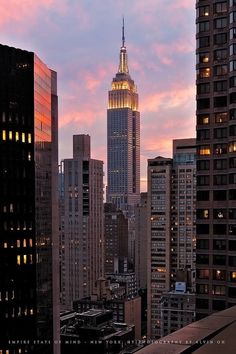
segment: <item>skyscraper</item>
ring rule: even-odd
[[[122,35],[122,45],[120,51],[120,60],[118,72],[112,82],[112,87],[109,93],[109,98],[107,114],[107,142],[108,180],[108,202],[111,202],[123,211],[128,212],[133,210],[133,206],[139,202],[140,196],[140,115],[138,111],[138,98],[137,89],[134,82],[131,78],[129,73],[127,52],[126,50],[124,32],[124,22],[123,20]]]
[[[23,353],[27,350],[35,353],[42,352],[42,348],[32,345],[34,340],[45,340],[47,344],[43,346],[43,353],[58,353],[59,346],[53,349],[53,339],[59,339],[59,277],[58,248],[57,160],[58,145],[57,140],[57,73],[49,69],[34,53],[6,46],[0,45],[0,152],[0,221],[1,238],[0,243],[0,321],[1,325],[0,342],[0,350],[9,353]],[[18,340],[29,340],[29,344],[20,343],[16,346],[11,346],[11,341]]]
[[[161,328],[163,328],[165,318],[161,317],[161,299],[163,294],[174,288],[175,282],[179,281],[187,283],[187,274],[189,274],[189,279],[195,272],[195,244],[196,240],[195,229],[195,216],[196,180],[195,173],[196,165],[195,160],[196,150],[195,139],[179,139],[173,141],[173,159],[170,158],[158,157],[148,160],[148,187],[147,210],[147,280],[148,336],[152,338],[157,338],[161,336]]]
[[[212,312],[221,310],[236,304],[236,219],[236,169],[236,75],[236,0],[222,1],[211,1],[197,1],[197,128],[197,247],[196,259],[197,267],[197,294],[196,307],[198,318],[206,316]]]
[[[62,169],[63,177],[61,182],[63,186],[62,189],[61,202],[63,205],[61,208],[61,230],[61,300],[62,308],[71,310],[73,301],[91,295],[96,280],[104,275],[104,261],[103,206],[103,161],[92,159],[90,151],[90,135],[73,135],[73,158],[62,160]]]

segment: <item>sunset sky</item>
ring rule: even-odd
[[[104,169],[106,175],[106,120],[107,98],[112,79],[117,71],[121,41],[122,16],[125,16],[125,33],[129,62],[129,71],[138,88],[140,102],[141,122],[141,179],[146,180],[146,160],[159,155],[171,156],[173,138],[195,137],[195,68],[195,0],[30,0],[0,0],[0,43],[35,52],[48,66],[58,72],[59,120],[59,143],[60,159],[72,157],[72,134],[91,134],[93,158],[105,160]],[[145,181],[141,187],[145,190]]]

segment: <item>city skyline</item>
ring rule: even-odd
[[[166,156],[170,153],[172,137],[182,138],[194,135],[195,123],[194,119],[195,109],[194,65],[195,33],[194,19],[195,15],[194,1],[179,0],[174,2],[169,0],[153,1],[132,1],[128,4],[124,1],[105,1],[101,4],[82,1],[66,1],[44,0],[38,3],[29,0],[19,3],[15,0],[11,0],[6,9],[0,0],[1,13],[0,22],[1,31],[0,42],[12,46],[20,47],[40,53],[41,57],[58,71],[59,85],[59,139],[60,159],[71,155],[70,140],[73,134],[90,134],[93,141],[92,150],[95,158],[106,160],[106,126],[107,92],[117,68],[119,53],[121,20],[124,14],[126,25],[126,39],[129,57],[129,70],[139,88],[140,102],[140,111],[142,115],[141,136],[141,179],[146,178],[146,160],[159,154]],[[168,26],[164,23],[168,15]],[[141,183],[142,191],[146,188]]]

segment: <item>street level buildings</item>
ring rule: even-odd
[[[122,45],[120,51],[120,61],[118,71],[112,82],[112,86],[109,95],[107,115],[107,140],[108,186],[107,191],[108,201],[114,204],[120,209],[128,214],[133,214],[133,206],[139,202],[140,194],[140,115],[138,109],[138,95],[136,86],[129,73],[127,52],[125,44],[124,29],[124,24],[123,22],[122,35]]]
[[[223,1],[209,1],[197,1],[196,5],[197,11],[197,114],[197,247],[196,255],[197,273],[197,297],[196,302],[197,318],[201,318],[213,312],[221,310],[236,304],[236,274],[235,270],[236,262],[236,190],[235,186],[236,178],[236,54],[236,4],[235,0]]]
[[[53,339],[59,340],[59,251],[57,185],[57,166],[58,152],[57,129],[58,114],[57,109],[57,73],[51,70],[32,52],[0,45],[0,186],[0,230],[1,234],[0,247],[0,321],[1,325],[0,342],[0,352],[9,353],[60,353],[59,346],[53,347]],[[43,349],[32,342],[38,339],[47,342]],[[11,341],[26,340],[27,344],[11,345]]]
[[[60,209],[63,214],[61,217],[61,305],[62,309],[71,310],[73,301],[91,295],[96,280],[102,276],[104,272],[104,241],[103,218],[103,161],[92,159],[90,151],[90,135],[73,135],[73,158],[62,160],[62,182],[64,186],[60,198],[63,205]]]

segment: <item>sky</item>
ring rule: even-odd
[[[106,115],[108,95],[112,80],[118,69],[121,38],[122,15],[125,19],[125,34],[130,74],[137,86],[139,95],[141,119],[141,188],[144,192],[146,185],[147,159],[159,156],[172,157],[172,139],[195,137],[195,0],[30,0],[0,0],[0,43],[35,52],[47,65],[58,72],[59,119],[59,160],[72,157],[72,134],[90,134],[92,143],[92,157],[104,161],[105,183],[106,181]]]

